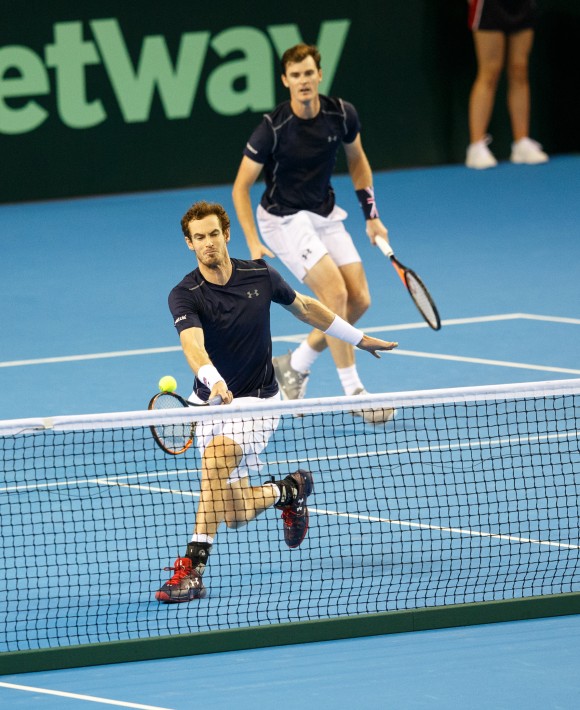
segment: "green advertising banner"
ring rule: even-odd
[[[81,4],[66,0],[17,2],[4,0],[0,8],[0,201],[5,202],[232,182],[247,138],[263,114],[287,97],[280,81],[279,57],[286,48],[301,41],[317,44],[322,53],[324,82],[321,91],[353,102],[360,113],[364,146],[375,169],[463,161],[467,136],[467,99],[475,68],[465,0],[332,0],[297,10],[263,0],[246,3],[225,2],[211,5],[177,0],[161,11],[159,4],[86,0]],[[533,92],[542,92],[544,99],[536,113],[536,135],[551,152],[578,149],[577,113],[574,130],[563,131],[556,109],[570,97],[564,97],[566,73],[572,71],[571,53],[578,40],[578,14],[573,2],[544,2],[543,33],[538,32]],[[508,149],[509,125],[499,106],[494,145]],[[561,33],[572,39],[568,58]]]

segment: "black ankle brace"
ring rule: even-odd
[[[210,543],[200,542],[189,542],[185,556],[191,560],[193,566],[201,576],[207,563],[207,559],[210,553],[212,547]]]
[[[292,502],[297,490],[296,486],[296,482],[290,475],[281,480],[277,480],[271,479],[271,482],[279,488],[280,492],[280,500],[275,505],[276,508],[283,508],[287,506]]]

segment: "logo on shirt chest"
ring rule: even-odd
[[[339,140],[338,136],[337,136],[331,135],[333,136],[328,136],[327,139],[328,143],[335,142]]]
[[[251,299],[260,295],[258,290],[257,289],[253,289],[255,290],[247,291],[246,294],[248,299]]]

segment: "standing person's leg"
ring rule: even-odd
[[[477,74],[470,94],[468,116],[469,124],[470,144],[467,151],[466,166],[481,169],[495,166],[497,162],[487,146],[490,141],[487,132],[493,111],[498,83],[505,63],[506,37],[501,31],[477,30],[473,32],[474,45],[477,62]]]
[[[328,254],[310,270],[305,278],[304,282],[321,302],[346,321],[355,314],[357,320],[366,309],[362,295],[357,304],[349,303],[349,293],[343,274],[343,269],[339,268]],[[321,351],[322,340],[323,338],[330,349],[345,394],[350,395],[363,388],[355,366],[355,355],[353,346],[335,338],[325,336],[319,331],[315,331],[308,336],[308,344],[314,349]],[[351,287],[355,272],[364,277],[361,263],[350,265],[352,269],[346,269]],[[350,375],[350,381],[344,380],[345,369]],[[367,283],[365,278],[362,285]]]
[[[370,295],[366,276],[361,261],[338,267],[328,255],[309,271],[303,282],[314,292],[318,299],[351,324],[355,324],[370,306]],[[355,371],[356,382],[349,386],[341,375],[341,370],[355,368],[355,360],[354,349],[333,339],[328,339],[322,331],[312,330],[307,338],[291,355],[293,364],[298,374],[290,376],[304,384],[305,380],[300,375],[309,375],[310,369],[319,355],[326,349],[331,340],[335,341],[331,352],[346,394],[350,394],[358,388],[363,388]],[[287,364],[291,365],[288,356],[281,356]],[[274,363],[278,365],[277,372],[280,372],[280,363]],[[322,269],[317,269],[319,263]]]
[[[507,67],[508,89],[507,100],[511,123],[514,142],[529,136],[530,106],[529,63],[529,56],[532,48],[534,35],[533,30],[529,29],[509,35],[507,43]]]
[[[548,157],[537,142],[530,139],[529,135],[530,123],[530,94],[529,71],[529,58],[533,45],[534,33],[532,29],[526,29],[509,35],[507,49],[508,105],[513,136],[511,160],[515,163],[535,164],[546,162]]]
[[[355,323],[370,306],[370,295],[367,281],[359,254],[343,223],[347,213],[337,206],[327,218],[304,210],[286,218],[275,218],[258,207],[257,215],[260,231],[264,240],[293,274],[312,291],[317,298],[339,316],[350,323]],[[310,369],[319,355],[329,346],[345,394],[353,394],[364,389],[357,372],[353,346],[333,338],[327,338],[321,331],[313,330],[297,349],[287,354],[273,359],[277,379],[284,397],[288,399],[296,399],[304,397]]]
[[[342,318],[346,320],[348,296],[345,284],[339,269],[327,253],[317,264],[311,268],[303,281],[314,294],[316,298]],[[337,368],[351,366],[354,362],[353,346],[333,338],[328,338],[320,331],[315,330],[310,333],[307,340],[309,344],[320,352],[329,345],[333,359]]]
[[[308,274],[305,281],[323,304],[328,296],[328,285],[332,283],[342,283],[347,296],[346,303],[336,304],[342,306],[342,312],[335,310],[335,312],[346,320],[354,322],[367,310],[370,300],[366,277],[361,261],[339,267],[327,256],[325,261],[321,260]],[[361,381],[355,362],[355,348],[335,338],[325,336],[328,342],[345,395],[365,395],[366,391]],[[353,410],[352,414],[363,418],[365,422],[372,424],[383,424],[391,420],[396,412],[390,408],[374,408],[376,409]],[[349,299],[348,295],[357,293],[356,297]]]

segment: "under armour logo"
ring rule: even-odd
[[[328,136],[327,139],[328,142],[336,142],[338,139],[338,137],[336,136]]]
[[[259,296],[259,292],[256,288],[253,292],[251,291],[247,291],[247,296],[249,299]]]
[[[312,253],[311,249],[307,248],[301,255],[303,260],[307,260],[308,258]]]

